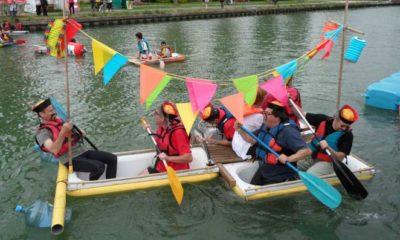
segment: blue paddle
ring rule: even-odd
[[[340,193],[334,188],[326,182],[320,178],[311,174],[304,172],[300,171],[289,162],[286,162],[286,165],[289,167],[299,175],[304,184],[307,188],[311,194],[312,194],[321,202],[328,207],[332,209],[336,208],[340,205],[342,198]],[[280,155],[277,153],[253,134],[253,133],[241,125],[240,128],[256,141],[263,147],[273,154],[277,157]]]
[[[65,122],[68,118],[66,113],[62,105],[57,101],[55,97],[51,97],[50,99],[53,107],[57,114],[57,116]],[[84,137],[84,138],[94,150],[98,151],[98,148],[86,137]],[[73,127],[81,136],[83,135],[81,130],[75,125],[73,125]]]

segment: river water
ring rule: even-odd
[[[350,10],[349,25],[366,32],[367,46],[357,64],[345,63],[343,78],[342,103],[350,103],[360,112],[360,119],[354,127],[355,140],[352,152],[376,166],[377,172],[372,180],[364,183],[370,194],[364,201],[354,201],[347,196],[343,188],[338,188],[343,196],[343,203],[337,210],[329,210],[307,193],[251,202],[241,200],[219,179],[205,183],[184,185],[185,193],[183,204],[178,208],[168,187],[90,198],[68,198],[67,205],[73,209],[73,220],[58,239],[377,239],[398,239],[400,232],[399,158],[400,146],[399,116],[393,112],[366,107],[361,96],[369,84],[400,70],[400,25],[396,23],[400,14],[400,7],[386,7]],[[263,72],[299,57],[318,42],[325,20],[343,21],[343,11],[328,11],[164,23],[90,28],[84,30],[93,37],[127,56],[136,54],[134,33],[142,31],[155,47],[163,38],[188,58],[184,63],[167,65],[165,71],[181,75],[222,81]],[[0,239],[51,239],[50,231],[25,227],[23,216],[13,211],[17,203],[28,205],[37,199],[53,201],[57,165],[41,161],[32,148],[34,144],[33,136],[38,120],[29,107],[40,98],[53,94],[65,105],[64,82],[64,65],[61,59],[33,55],[33,45],[0,48]],[[88,47],[89,53],[85,58],[69,59],[69,71],[72,118],[101,149],[114,152],[153,147],[138,123],[141,115],[149,115],[139,103],[139,76],[137,66],[126,65],[105,88],[102,84],[102,75],[94,76],[90,40],[81,34],[76,37]],[[336,101],[340,46],[338,41],[330,58],[324,61],[315,58],[296,74],[294,85],[300,89],[305,111],[334,114]],[[155,103],[168,99],[178,102],[188,102],[184,82],[172,81]],[[230,84],[220,86],[217,98],[235,92]],[[33,44],[41,44],[42,34],[34,33],[23,37]]]

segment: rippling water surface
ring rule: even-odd
[[[107,196],[84,198],[68,198],[68,204],[73,210],[73,220],[58,239],[377,239],[398,239],[400,224],[399,216],[400,198],[398,192],[400,180],[399,169],[400,136],[399,129],[399,117],[393,112],[366,107],[361,95],[369,84],[400,70],[400,26],[398,22],[400,7],[351,10],[349,20],[350,25],[365,32],[368,44],[358,64],[344,64],[342,102],[350,103],[359,110],[361,118],[354,127],[355,139],[353,152],[375,166],[378,171],[373,180],[364,183],[370,194],[366,200],[360,202],[350,199],[342,188],[343,203],[336,211],[329,210],[307,193],[246,203],[234,195],[221,179],[200,184],[184,185],[185,194],[182,206],[177,206],[168,187]],[[165,71],[181,75],[222,81],[259,73],[280,65],[300,56],[318,42],[323,24],[326,20],[342,21],[343,12],[331,11],[179,22],[90,28],[85,30],[88,34],[125,55],[136,55],[134,33],[142,31],[155,47],[163,38],[188,58],[184,63],[167,65]],[[51,239],[50,231],[25,227],[23,216],[15,213],[13,209],[18,202],[27,205],[37,199],[53,201],[56,165],[41,161],[33,149],[33,134],[38,123],[37,117],[30,110],[30,106],[41,97],[53,95],[65,104],[64,85],[64,65],[62,60],[43,56],[35,57],[32,46],[18,46],[0,49],[0,239]],[[149,115],[139,103],[138,67],[127,65],[118,73],[107,87],[102,86],[101,76],[94,76],[90,40],[79,34],[77,39],[87,46],[89,53],[85,58],[69,59],[69,76],[71,88],[71,107],[73,120],[88,132],[91,139],[102,149],[113,152],[152,147],[150,141],[138,125],[139,116]],[[295,84],[301,91],[305,111],[333,113],[336,105],[339,50],[338,44],[329,60],[313,60],[296,74]],[[188,99],[183,81],[172,81],[154,104],[158,104],[163,100],[184,101]],[[33,44],[41,44],[42,34],[34,33],[23,37]],[[218,97],[234,92],[233,87],[220,85]]]

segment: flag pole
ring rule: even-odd
[[[345,7],[344,18],[343,27],[344,25],[342,36],[342,42],[340,59],[339,72],[338,83],[337,100],[336,109],[339,109],[340,105],[341,97],[341,93],[343,73],[344,53],[345,43],[346,27],[347,29],[348,12],[349,0],[346,0],[345,3]]]

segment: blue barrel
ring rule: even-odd
[[[366,45],[366,41],[357,37],[353,37],[350,42],[350,44],[345,54],[344,58],[349,61],[355,63],[357,62],[362,52],[362,51]]]
[[[36,227],[41,228],[46,228],[51,227],[52,213],[53,209],[53,205],[49,204],[47,201],[43,201],[37,200],[29,207],[24,207],[20,205],[16,205],[15,211],[21,213],[25,214],[25,224],[28,226]],[[67,223],[71,221],[72,216],[72,212],[70,208],[66,208],[65,218],[65,222]]]

